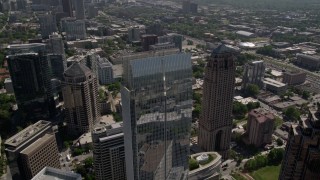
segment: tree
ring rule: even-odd
[[[284,151],[285,153],[284,149],[280,148],[274,148],[276,149],[272,149],[269,153],[267,157],[268,159],[268,164],[271,165],[276,165],[280,164],[284,156]]]
[[[310,96],[310,92],[306,91],[303,91],[302,96],[302,98],[308,100],[309,99],[311,95]]]
[[[246,87],[245,92],[246,90],[246,95],[251,96],[255,96],[259,94],[259,87],[256,85],[254,84],[250,84]]]
[[[258,102],[249,102],[247,105],[248,112],[249,111],[251,111],[252,110],[260,107],[260,103]]]
[[[248,110],[247,106],[241,103],[242,102],[235,101],[233,104],[233,113],[234,115],[239,117],[240,119],[245,118],[243,117],[247,114]]]
[[[187,45],[193,45],[194,44],[192,40],[187,40]]]
[[[288,108],[284,111],[284,114],[288,119],[296,121],[300,119],[300,115],[301,115],[300,111],[293,106],[292,106]]]
[[[276,142],[278,146],[282,146],[283,144],[283,142],[279,137],[276,141]]]
[[[192,112],[192,117],[195,118],[199,118],[201,113],[202,108],[200,104],[195,104],[194,110]]]
[[[192,158],[190,158],[189,161],[189,170],[191,171],[198,168],[199,166],[198,162],[194,159]]]

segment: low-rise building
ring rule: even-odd
[[[320,57],[318,56],[314,56],[302,54],[298,53],[300,54],[297,54],[297,60],[294,62],[298,65],[307,69],[312,70],[319,70],[320,68]]]
[[[287,90],[287,84],[285,84],[281,82],[274,80],[270,78],[266,78],[264,79],[265,89],[267,90],[278,95],[284,94]]]
[[[264,109],[260,108],[251,111],[248,116],[247,130],[248,136],[248,140],[249,144],[252,144],[256,146],[256,147],[260,147],[266,144],[268,144],[272,142],[272,136],[274,129],[274,124],[275,118],[273,114]]]
[[[282,82],[287,84],[290,85],[296,85],[303,84],[306,80],[306,73],[304,72],[284,72],[283,74],[283,78]]]
[[[236,34],[237,35],[241,37],[248,38],[253,38],[257,36],[253,33],[245,31],[237,31]]]
[[[30,180],[82,180],[82,178],[80,174],[75,173],[67,171],[65,171],[58,169],[50,167],[45,167],[35,176]]]
[[[189,171],[188,175],[188,179],[191,180],[219,180],[220,178],[220,168],[222,160],[221,155],[216,152],[202,152],[200,153],[194,154],[189,157],[195,160],[196,160],[199,165],[199,167],[193,170]]]

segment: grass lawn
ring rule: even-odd
[[[281,165],[277,165],[279,166],[268,166],[260,169],[249,174],[256,180],[273,180],[278,179],[280,171]]]

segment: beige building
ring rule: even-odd
[[[302,84],[306,81],[306,77],[307,77],[305,72],[284,72],[283,75],[283,80],[282,82],[289,85],[297,85]]]
[[[55,136],[52,134],[46,134],[41,138],[40,138],[33,143],[22,151],[21,152],[21,160],[25,174],[26,179],[30,179],[43,169],[43,167],[47,166],[51,167],[60,168],[60,163],[56,160],[59,158],[58,153],[59,153],[57,148]],[[52,159],[52,155],[56,157]]]
[[[249,144],[253,144],[257,147],[261,147],[263,145],[268,144],[272,142],[272,135],[274,131],[274,124],[275,118],[273,114],[261,108],[259,108],[251,111],[248,116],[248,120],[247,127],[248,131],[247,132],[249,136]]]
[[[307,118],[303,118],[299,124],[295,124],[291,126],[289,134],[289,138],[287,142],[285,153],[280,173],[279,180],[320,180],[320,170],[319,172],[320,158],[320,107],[311,107],[309,111],[309,115]]]
[[[227,158],[230,144],[232,125],[232,110],[235,82],[235,69],[236,67],[235,62],[234,49],[225,45],[221,45],[214,50],[210,58],[205,71],[205,76],[203,90],[202,112],[200,117],[199,126],[199,146],[205,151],[215,151],[221,154],[223,159]]]
[[[100,117],[100,113],[98,101],[98,91],[97,93],[98,85],[97,78],[91,70],[85,66],[75,61],[64,73],[65,82],[63,82],[63,86],[62,91],[63,95],[66,119],[67,125],[69,129],[71,134],[83,134],[92,130],[93,127]]]
[[[54,133],[50,122],[41,120],[34,124],[29,126],[12,137],[8,139],[5,143],[5,149],[9,164],[11,174],[13,180],[29,180],[38,173],[45,167],[47,166],[56,168],[60,168],[59,155],[58,149]]]

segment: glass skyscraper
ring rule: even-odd
[[[128,56],[124,58],[124,85],[121,90],[123,110],[125,147],[127,179],[144,180],[148,180],[157,179],[161,180],[170,179],[186,179],[188,174],[189,141],[192,115],[192,73],[191,58],[190,54],[180,52],[176,49],[162,51],[141,53],[136,55]]]

